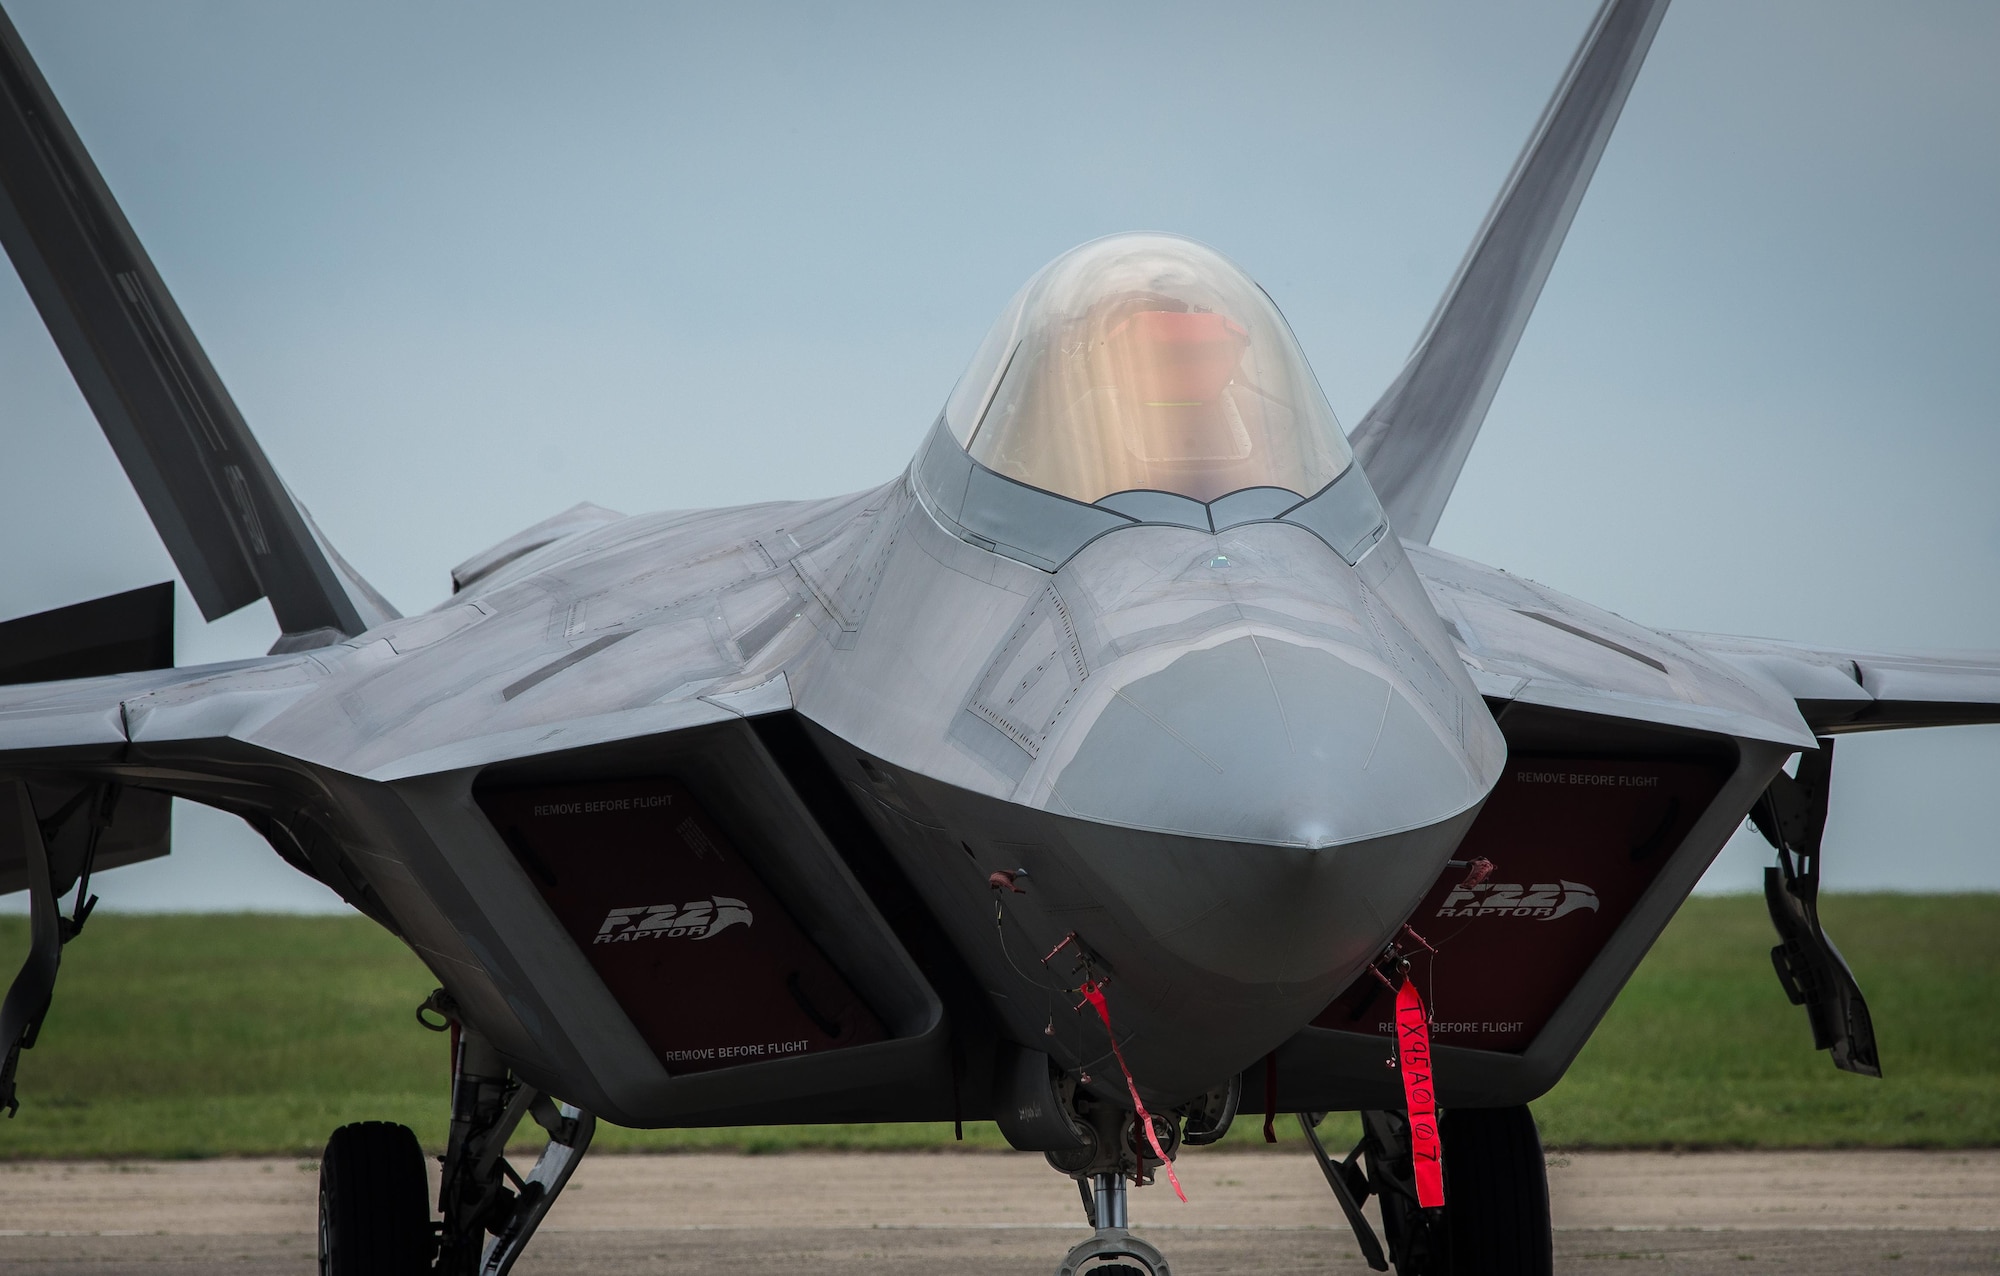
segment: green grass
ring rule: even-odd
[[[412,1011],[435,982],[395,940],[360,918],[100,915],[66,955],[55,1005],[38,1047],[22,1056],[20,1116],[0,1125],[0,1157],[192,1157],[239,1154],[314,1154],[334,1125],[365,1118],[405,1121],[431,1146],[444,1137],[445,1038],[418,1029]],[[1536,1106],[1548,1142],[1560,1146],[2000,1146],[2000,896],[1834,896],[1824,911],[1870,998],[1888,1079],[1880,1082],[1839,1073],[1811,1045],[1803,1011],[1784,1002],[1765,956],[1772,941],[1760,899],[1693,899],[1649,957],[1563,1083]],[[727,1148],[753,1152],[807,1148],[936,1148],[951,1142],[948,1124],[669,1131],[600,1128],[600,1148]],[[25,922],[0,917],[0,956],[10,969],[26,946]],[[968,1146],[1004,1147],[991,1123],[967,1123]],[[1224,1146],[1257,1147],[1257,1121],[1247,1116]]]
[[[1761,897],[1696,898],[1688,903],[1637,972],[1561,1084],[1535,1107],[1547,1142],[1563,1146],[1657,1146],[1661,1147],[1880,1146],[1955,1147],[2000,1145],[2000,895],[1855,895],[1826,897],[1821,913],[1868,998],[1885,1075],[1881,1081],[1840,1072],[1812,1044],[1804,1009],[1789,1005],[1779,990],[1767,956],[1774,939]]]
[[[321,1144],[335,1124],[371,1116],[406,1121],[430,1141],[442,1138],[448,1060],[445,1038],[418,1029],[412,1010],[435,983],[400,943],[365,919],[226,915],[142,916],[98,915],[66,951],[54,1003],[37,1047],[23,1054],[19,1072],[20,1113],[0,1127],[0,1156],[201,1156],[242,1152],[305,1152]],[[10,958],[26,949],[25,920],[0,918],[0,951]]]

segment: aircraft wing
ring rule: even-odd
[[[1653,629],[1509,573],[1406,541],[1405,546],[1479,690],[1491,702],[1505,701],[1756,738],[1810,748],[1815,737],[1862,731],[2000,722],[2000,651],[1895,653],[1819,647],[1779,640]]]
[[[99,872],[170,853],[170,806],[168,793],[152,788],[127,788],[114,795],[103,790],[104,772],[125,754],[129,734],[123,705],[134,698],[217,670],[178,670],[167,668],[23,685],[0,685],[0,764],[10,782],[0,782],[0,805],[17,771],[27,775],[28,796],[48,846],[52,889],[60,895],[75,883],[87,857]],[[31,885],[33,863],[19,826],[0,813],[0,896],[22,890]]]
[[[1676,633],[1680,641],[1775,682],[1793,697],[1804,720],[1819,735],[1937,726],[2000,723],[2000,651],[1946,651],[1927,653],[1899,653],[1816,647],[1778,640],[1694,633]]]
[[[1791,696],[1777,681],[1678,635],[1656,630],[1513,574],[1405,540],[1405,546],[1476,687],[1490,703],[1504,702],[1810,748],[1815,737]]]

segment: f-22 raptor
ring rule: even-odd
[[[1169,1274],[1167,1259],[1129,1228],[1126,1194],[1248,1114],[1296,1114],[1367,1262],[1407,1273],[1550,1272],[1547,1184],[1529,1102],[1552,1087],[1725,840],[1749,815],[1778,851],[1767,881],[1780,981],[1838,1067],[1880,1074],[1866,1003],[1816,914],[1833,740],[1841,733],[2000,720],[2000,657],[1918,657],[1652,629],[1428,544],[1665,8],[1664,0],[1606,0],[1401,374],[1351,432],[1340,428],[1275,302],[1220,251],[1163,233],[1100,238],[1052,261],[1005,306],[904,472],[868,492],[817,501],[635,516],[579,505],[460,564],[435,608],[402,617],[339,556],[261,450],[14,29],[0,16],[0,238],[205,617],[267,598],[284,633],[268,657],[175,668],[170,583],[0,625],[0,890],[29,892],[34,948],[0,1015],[0,1103],[48,1011],[64,946],[85,927],[92,875],[165,852],[173,797],[240,815],[284,858],[403,940],[438,980],[420,1015],[454,1040],[450,1133],[435,1202],[411,1131],[375,1121],[333,1131],[320,1171],[322,1273],[505,1273],[555,1201],[602,1119],[637,1127],[986,1119],[1076,1182],[1093,1232],[1060,1267]],[[1365,1138],[1339,1156],[1317,1134],[1324,1112],[1360,1111]],[[523,1172],[504,1153],[528,1119],[547,1132],[546,1152]]]

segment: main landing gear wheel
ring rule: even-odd
[[[1393,1111],[1363,1111],[1364,1139],[1354,1156],[1342,1162],[1328,1157],[1308,1122],[1303,1127],[1371,1266],[1383,1271],[1392,1262],[1399,1276],[1553,1276],[1553,1251],[1545,1163],[1534,1120],[1527,1106],[1488,1109],[1452,1108],[1440,1114],[1446,1204],[1440,1209],[1419,1209],[1404,1117]],[[1387,1245],[1386,1259],[1358,1209],[1370,1194],[1379,1200]],[[1365,1174],[1355,1163],[1362,1154],[1368,1158]]]
[[[366,1122],[342,1126],[329,1138],[319,1170],[319,1276],[415,1276],[429,1271],[437,1242],[431,1219],[425,1158],[416,1137],[407,1126],[385,1122]]]
[[[1504,1108],[1456,1108],[1444,1113],[1440,1127],[1446,1182],[1445,1225],[1450,1235],[1450,1276],[1549,1276],[1553,1269],[1552,1233],[1544,1154],[1532,1113],[1524,1105]]]

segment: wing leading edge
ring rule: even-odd
[[[1909,728],[2000,723],[2000,651],[1946,651],[1930,653],[1897,653],[1814,647],[1784,641],[1709,634],[1675,633],[1679,640],[1773,681],[1795,700],[1801,715],[1817,736]]]

